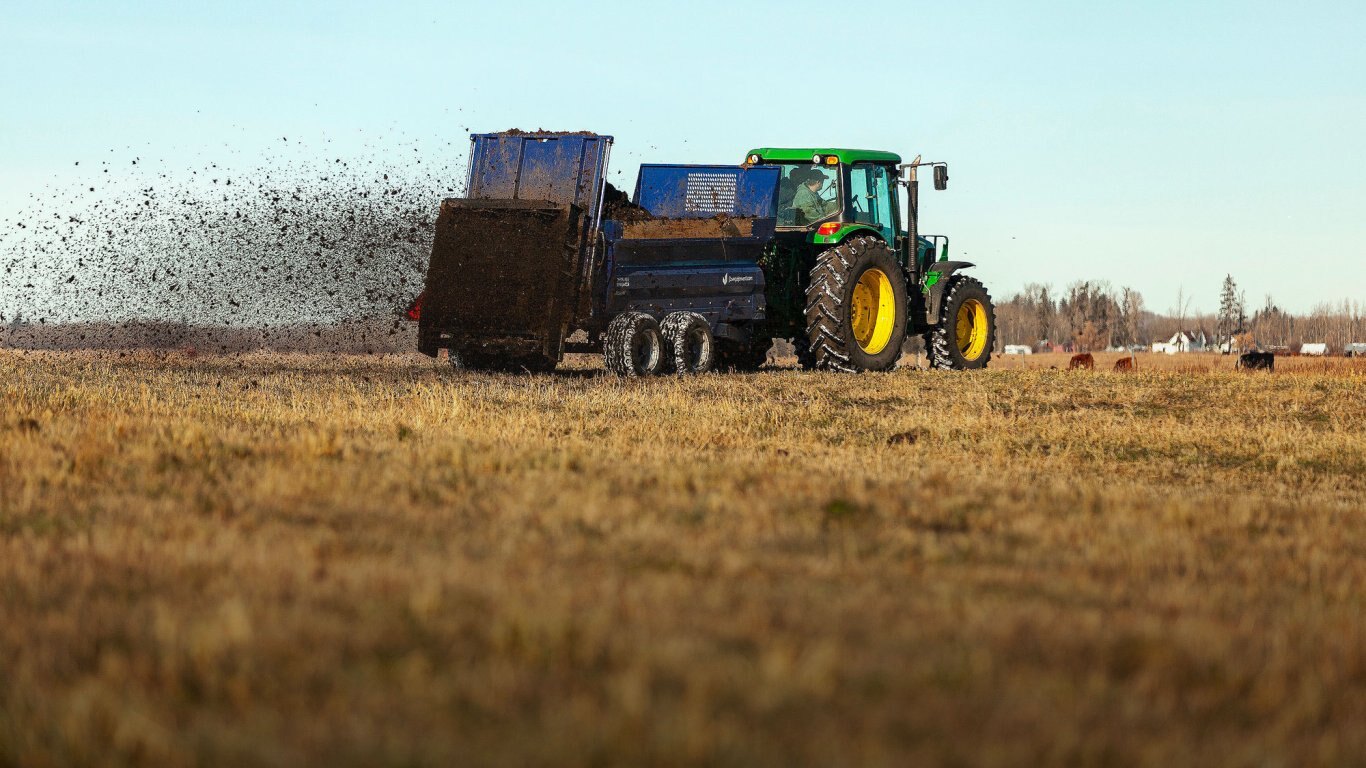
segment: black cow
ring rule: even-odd
[[[1274,354],[1269,352],[1249,352],[1241,354],[1236,365],[1236,369],[1249,370],[1264,370],[1270,372],[1274,370]]]

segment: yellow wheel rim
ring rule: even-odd
[[[896,318],[896,304],[890,278],[878,268],[870,268],[863,272],[853,289],[851,327],[855,340],[866,354],[878,354],[885,349],[891,338]]]
[[[989,335],[986,308],[981,302],[975,299],[966,300],[959,308],[956,317],[956,338],[959,349],[965,361],[971,362],[979,359],[985,350]]]

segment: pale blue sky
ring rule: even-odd
[[[1366,299],[1366,3],[1358,2],[908,2],[866,3],[856,18],[835,2],[692,2],[687,4],[494,2],[90,2],[5,0],[0,27],[0,216],[14,215],[34,189],[83,185],[73,162],[110,156],[156,158],[171,172],[218,159],[246,162],[284,135],[335,140],[330,153],[394,134],[455,158],[465,150],[464,133],[516,127],[598,131],[617,137],[612,164],[628,187],[641,161],[738,162],[751,145],[835,144],[887,149],[951,162],[952,187],[923,201],[923,230],[951,235],[957,255],[976,261],[993,292],[1003,298],[1026,282],[1095,278],[1135,286],[1157,311],[1172,307],[1179,286],[1212,311],[1224,273],[1231,271],[1256,305],[1267,291],[1296,311],[1324,300]]]

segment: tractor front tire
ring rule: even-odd
[[[693,374],[710,372],[716,363],[716,345],[710,326],[705,317],[695,312],[675,312],[666,316],[659,327],[664,346],[664,371],[680,374]]]
[[[818,255],[807,292],[806,318],[808,350],[816,368],[854,372],[891,370],[900,358],[907,325],[907,292],[904,272],[885,242],[878,237],[857,237],[828,249]]]
[[[943,370],[968,370],[985,368],[990,360],[996,332],[994,306],[986,288],[977,279],[961,275],[954,275],[946,287],[937,325],[926,335],[926,346],[930,367]]]
[[[609,324],[604,337],[604,363],[607,370],[615,375],[629,377],[638,377],[654,375],[660,372],[664,359],[664,347],[659,326],[651,315],[633,311],[619,314]]]

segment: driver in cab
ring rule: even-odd
[[[798,185],[791,204],[797,213],[797,222],[802,223],[811,223],[824,218],[839,209],[836,201],[823,199],[819,194],[828,180],[825,174],[814,168],[800,168],[792,172],[791,177]]]

